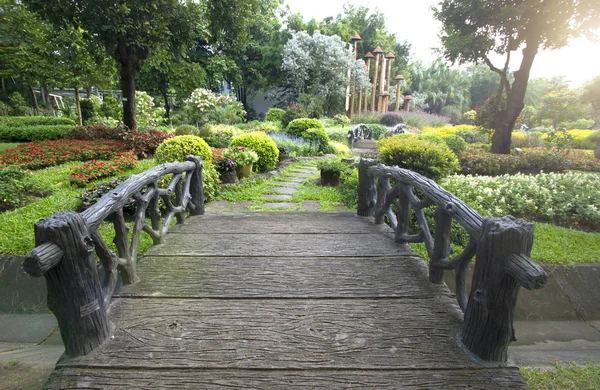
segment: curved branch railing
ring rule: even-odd
[[[515,339],[513,323],[513,313],[520,285],[530,290],[541,288],[547,280],[546,272],[529,258],[533,242],[533,224],[508,216],[500,218],[483,217],[464,202],[429,179],[409,170],[382,165],[371,159],[363,159],[359,162],[358,215],[367,217],[374,216],[376,225],[384,223],[384,217],[395,232],[395,239],[399,244],[424,242],[429,258],[429,278],[432,283],[443,283],[444,271],[455,270],[457,301],[464,314],[465,323],[461,338],[464,346],[481,359],[489,361],[506,361],[508,344]],[[469,234],[470,240],[463,252],[451,259],[451,223],[454,218]],[[435,231],[432,237],[423,209],[435,205]],[[469,262],[475,255],[476,259],[470,294],[467,292],[467,275]],[[419,232],[410,235],[411,209],[415,212]],[[414,193],[415,187],[425,196],[420,200]],[[399,203],[395,212],[391,209],[397,198]]]
[[[73,356],[85,355],[103,342],[109,335],[107,312],[120,274],[123,285],[137,282],[136,267],[140,234],[145,231],[152,239],[154,244],[162,243],[174,216],[179,224],[184,222],[188,211],[190,215],[204,215],[204,196],[202,182],[202,163],[198,156],[187,156],[185,162],[163,164],[129,178],[84,212],[61,211],[38,221],[35,226],[36,248],[26,255],[23,266],[26,272],[35,277],[45,275],[48,292],[48,306],[57,318],[65,348],[66,354]],[[111,221],[115,230],[114,243],[118,253],[111,250],[100,234],[99,229],[103,221]],[[136,207],[131,235],[125,221],[123,207],[129,204],[133,197]],[[169,174],[173,175],[166,188],[158,188],[159,178]],[[105,276],[100,283],[94,253],[98,256]],[[166,210],[164,218],[159,207],[159,197],[163,202]],[[150,224],[145,221],[148,213]],[[175,204],[171,200],[175,194]]]

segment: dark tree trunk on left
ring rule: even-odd
[[[137,128],[135,113],[136,106],[135,97],[135,81],[137,74],[141,69],[141,61],[147,57],[147,51],[137,48],[128,45],[125,37],[119,38],[115,52],[115,58],[120,65],[120,83],[123,99],[123,121],[126,126],[131,129]]]

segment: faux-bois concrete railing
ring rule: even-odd
[[[410,170],[382,165],[371,159],[362,159],[359,163],[358,216],[374,216],[376,224],[383,224],[385,217],[395,232],[395,242],[408,243],[424,242],[429,258],[429,278],[432,283],[442,284],[445,270],[455,270],[456,294],[459,305],[464,314],[464,325],[461,338],[463,345],[476,356],[486,361],[503,362],[507,360],[507,350],[510,342],[516,340],[513,323],[513,314],[520,285],[530,290],[541,288],[546,282],[547,276],[544,270],[529,257],[533,243],[533,224],[508,216],[497,218],[484,217],[433,181]],[[453,218],[469,233],[470,240],[463,252],[451,260],[451,226]],[[435,206],[435,231],[432,237],[423,208]],[[467,294],[467,275],[468,265],[474,255],[476,259],[470,294]],[[414,211],[419,230],[418,234],[408,234],[412,216],[411,207]],[[416,197],[414,191],[416,187],[424,196],[423,200]],[[391,208],[397,198],[399,203],[395,212]]]
[[[147,233],[155,244],[162,243],[174,216],[178,223],[184,223],[188,210],[190,215],[204,214],[204,196],[202,182],[202,163],[198,156],[187,156],[185,162],[163,164],[131,177],[103,197],[94,205],[80,214],[72,211],[62,211],[38,221],[35,226],[36,247],[25,257],[24,270],[34,277],[45,276],[48,294],[48,306],[57,318],[66,354],[72,356],[85,355],[104,342],[110,333],[107,311],[117,283],[118,271],[124,284],[131,284],[137,282],[136,267],[139,239],[142,231]],[[104,220],[112,221],[115,232],[114,243],[117,249],[117,255],[110,249],[99,233],[99,227]],[[123,207],[135,198],[136,208],[133,229],[129,241],[129,229],[125,222]],[[169,174],[173,175],[166,188],[158,188],[159,177]],[[100,283],[95,257],[95,253],[99,257],[105,278]],[[159,197],[163,201],[166,212],[163,219],[159,207]],[[146,222],[146,210],[148,210],[150,225]]]

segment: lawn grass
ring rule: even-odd
[[[520,369],[521,373],[526,380],[528,387],[532,390],[566,389],[591,390],[600,388],[600,364],[591,361],[584,365],[580,365],[572,363],[567,363],[557,362],[552,364],[554,368],[546,370],[538,368],[524,367]]]
[[[14,148],[21,144],[22,143],[0,143],[0,152],[1,152],[5,150]]]
[[[35,247],[34,236],[34,225],[36,221],[62,210],[76,210],[80,203],[77,196],[86,190],[71,185],[69,181],[69,170],[72,166],[80,164],[78,161],[36,171],[35,170],[29,178],[35,185],[51,192],[49,196],[37,200],[21,208],[4,212],[0,216],[0,254],[24,255]],[[138,173],[149,169],[155,165],[153,160],[141,160],[136,168],[118,175],[123,176]],[[112,178],[106,178],[89,184],[88,189],[101,182],[110,181]],[[112,241],[108,238],[107,242]]]
[[[534,223],[534,241],[531,256],[532,260],[542,263],[566,264],[581,263],[589,263],[600,262],[600,233],[590,233],[572,229],[565,228],[545,223]],[[417,254],[425,259],[428,259],[427,252],[423,243],[409,244]],[[453,245],[453,254],[456,255],[462,252],[464,248],[457,245]]]

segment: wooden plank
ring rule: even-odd
[[[215,233],[224,234],[247,233],[255,234],[288,233],[302,234],[307,233],[372,233],[380,231],[392,231],[387,226],[375,225],[367,218],[357,216],[353,213],[347,212],[270,212],[268,213],[228,213],[208,214],[188,218],[185,224],[175,226],[169,230],[169,234],[194,233]]]
[[[527,387],[516,368],[469,370],[400,370],[386,371],[378,370],[338,371],[325,370],[307,371],[302,370],[290,371],[246,370],[242,369],[226,370],[132,370],[63,368],[53,373],[46,385],[47,390],[61,390],[66,388],[81,389],[101,388],[108,389],[224,389],[222,388],[291,390],[298,389],[337,389],[341,388],[370,389],[395,389],[399,388],[410,389],[526,389]]]
[[[426,298],[451,294],[445,285],[436,285],[428,282],[427,266],[420,258],[414,257],[386,258],[263,258],[165,257],[145,257],[138,265],[139,282],[125,287],[115,295],[123,297],[192,297],[230,298],[257,297],[286,298],[383,297]]]
[[[267,234],[261,235],[241,233],[228,235],[212,234],[182,235],[167,235],[165,239],[165,245],[158,245],[151,248],[145,254],[149,256],[202,256],[231,257],[235,256],[252,257],[256,256],[265,257],[309,257],[354,257],[409,256],[415,254],[408,246],[394,243],[392,235],[372,234]]]
[[[292,369],[356,369],[367,370],[390,369],[437,369],[482,368],[457,344],[457,336],[462,326],[462,315],[456,305],[448,305],[448,298],[431,299],[324,299],[314,300],[292,299],[250,299],[240,300],[218,299],[118,299],[111,309],[114,318],[118,318],[115,331],[110,339],[87,356],[74,359],[64,357],[57,363],[57,367],[117,367],[133,369],[201,368]]]

